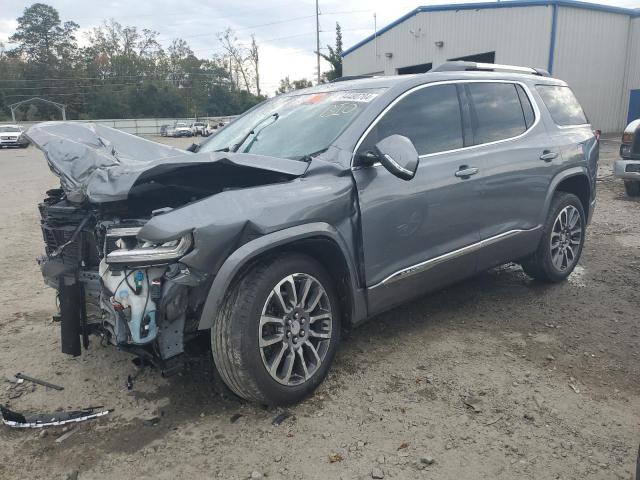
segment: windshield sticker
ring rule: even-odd
[[[320,103],[327,99],[328,95],[329,94],[323,93],[319,94],[313,95],[308,98],[307,98],[305,103],[311,104],[315,104]]]
[[[335,96],[331,97],[333,101],[341,101],[360,102],[369,103],[378,96],[378,92],[369,92],[347,91],[340,92],[336,92]]]
[[[345,115],[350,113],[357,109],[357,103],[348,103],[344,102],[342,103],[337,103],[333,104],[323,112],[320,116],[325,117]]]

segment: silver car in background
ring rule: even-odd
[[[624,130],[620,150],[620,158],[614,162],[614,176],[623,180],[626,192],[628,196],[635,197],[640,196],[640,119],[636,119],[630,123]]]
[[[28,147],[29,143],[28,139],[24,136],[22,128],[17,125],[0,125],[0,148],[7,147],[17,147],[24,148]]]

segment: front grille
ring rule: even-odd
[[[72,225],[54,228],[46,224],[42,224],[42,231],[46,247],[45,249],[47,256],[51,256],[56,251],[70,240],[78,225]],[[77,265],[81,262],[80,253],[80,243],[82,240],[82,234],[79,234],[74,241],[67,245],[59,256],[66,265]]]
[[[56,200],[55,195],[47,198],[39,207],[41,218],[41,227],[47,256],[51,256],[64,246],[63,252],[55,257],[62,260],[64,264],[76,267],[83,262],[86,267],[98,266],[99,261],[93,229],[94,223],[89,217],[90,213],[84,209],[64,201]],[[71,242],[73,235],[84,221],[83,230],[79,232]]]
[[[627,164],[625,168],[625,172],[634,172],[639,173],[640,171],[640,163],[635,163],[637,164]]]

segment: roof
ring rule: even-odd
[[[492,80],[506,80],[553,84],[559,84],[566,85],[563,81],[552,77],[506,71],[502,72],[484,71],[471,71],[460,69],[462,70],[433,71],[417,74],[382,76],[376,76],[365,78],[360,78],[338,82],[321,84],[283,94],[283,96],[291,96],[304,95],[327,92],[374,89],[388,89],[403,84],[412,87],[416,85],[442,81],[487,79]]]
[[[640,9],[633,9],[600,4],[573,0],[506,0],[508,1],[447,4],[418,7],[349,48],[342,53],[343,58],[345,56],[401,23],[420,13],[449,11],[495,9],[535,6],[555,6],[569,7],[628,15],[632,17],[640,16]]]

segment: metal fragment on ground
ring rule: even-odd
[[[285,420],[292,416],[291,412],[285,411],[274,418],[272,422],[272,425],[277,426],[279,425]]]
[[[109,414],[112,410],[105,409],[101,406],[88,408],[74,411],[65,411],[50,413],[25,415],[21,413],[13,411],[5,407],[0,405],[0,411],[4,424],[14,428],[38,428],[63,425],[69,423],[76,423],[100,417]]]
[[[54,384],[49,382],[25,375],[21,373],[17,373],[15,376],[17,379],[24,380],[50,388],[61,391],[64,390],[64,387]]]

